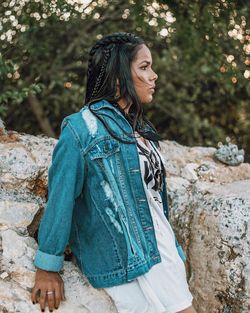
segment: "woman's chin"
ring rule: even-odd
[[[143,100],[145,101],[141,101],[146,104],[148,103],[151,103],[153,99],[153,96],[152,95],[148,96],[145,100],[145,97]]]

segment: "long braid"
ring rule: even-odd
[[[88,81],[90,77],[93,69],[93,59],[96,53],[99,49],[102,49],[103,58],[103,62],[98,76],[96,79],[94,86],[91,86],[91,90],[89,100],[91,99],[97,94],[101,84],[102,79],[104,75],[106,68],[111,52],[115,46],[115,45],[124,44],[135,44],[139,42],[140,38],[137,36],[131,33],[121,32],[117,32],[106,36],[98,41],[97,42],[91,49],[89,53],[88,68],[87,79]]]
[[[114,59],[118,55],[119,47],[125,45],[131,46],[131,51],[135,51],[135,48],[144,42],[141,38],[131,33],[122,32],[118,32],[107,35],[98,41],[96,43],[91,49],[89,53],[87,80],[87,87],[85,101],[88,105],[91,111],[105,126],[111,135],[117,139],[124,142],[131,143],[131,141],[127,141],[117,137],[115,133],[109,128],[105,120],[105,115],[92,109],[90,105],[98,101],[104,99],[103,95],[115,106],[118,108],[128,121],[134,130],[135,129],[143,136],[158,143],[158,140],[162,139],[143,116],[143,109],[139,104],[136,93],[133,96],[134,109],[133,106],[128,114],[118,105],[115,95],[115,87],[110,87],[106,94],[103,94],[103,87],[107,86],[107,82],[110,82],[110,75],[109,73],[112,62],[119,62],[119,59]],[[129,137],[134,137],[134,133],[127,133],[124,129],[124,133]],[[112,53],[113,48],[117,48],[116,52]],[[111,57],[114,58],[110,64],[109,62]],[[111,83],[115,85],[115,81]],[[107,71],[108,65],[109,69]]]
[[[113,46],[109,48],[105,48],[103,54],[104,52],[104,57],[100,72],[100,73],[97,79],[96,80],[93,90],[91,94],[91,98],[95,96],[98,91],[99,90],[101,81],[105,72],[108,61],[109,58],[112,50],[113,50],[114,46],[113,44]]]

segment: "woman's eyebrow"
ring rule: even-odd
[[[143,63],[147,63],[147,65],[150,65],[152,63],[146,60],[145,60],[141,62],[140,61],[139,65]]]

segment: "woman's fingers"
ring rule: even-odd
[[[40,306],[41,311],[43,312],[45,311],[46,301],[46,289],[41,289],[40,296],[39,300]]]
[[[37,294],[39,290],[39,289],[39,288],[35,286],[37,285],[35,285],[32,289],[31,296],[31,301],[35,304],[37,301]]]
[[[64,284],[62,281],[61,288],[61,298],[65,301],[66,300],[65,295]]]
[[[60,276],[57,272],[53,272],[42,270],[37,270],[36,275],[35,284],[31,292],[31,299],[34,304],[39,302],[41,311],[45,312],[47,303],[48,304],[48,308],[50,312],[58,308],[61,300],[66,300],[64,294],[64,282]]]
[[[61,290],[61,286],[57,285],[59,286],[56,286],[55,291],[55,309],[56,309],[59,307],[60,303],[61,299],[62,301]]]
[[[48,304],[48,307],[50,311],[51,312],[59,307],[60,303],[60,302],[63,298],[62,297],[62,285],[58,284],[54,287],[50,285],[43,289],[44,288],[33,288],[31,298],[33,303],[38,303],[39,301],[41,311],[44,312],[46,308],[46,304]],[[38,297],[37,293],[38,289],[40,291],[40,295]],[[53,293],[50,292],[53,291]]]
[[[48,303],[49,310],[52,312],[55,308],[55,289],[50,286],[46,292],[47,299]],[[54,293],[51,293],[52,292]]]

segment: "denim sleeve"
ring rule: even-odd
[[[44,270],[58,272],[63,267],[64,257],[64,251],[68,242],[71,228],[72,216],[75,200],[81,193],[83,187],[84,173],[84,159],[81,150],[80,144],[70,122],[64,119],[61,125],[61,134],[52,154],[52,160],[48,172],[48,199],[46,207],[39,226],[38,235],[38,249],[35,256],[34,263],[35,266]]]

